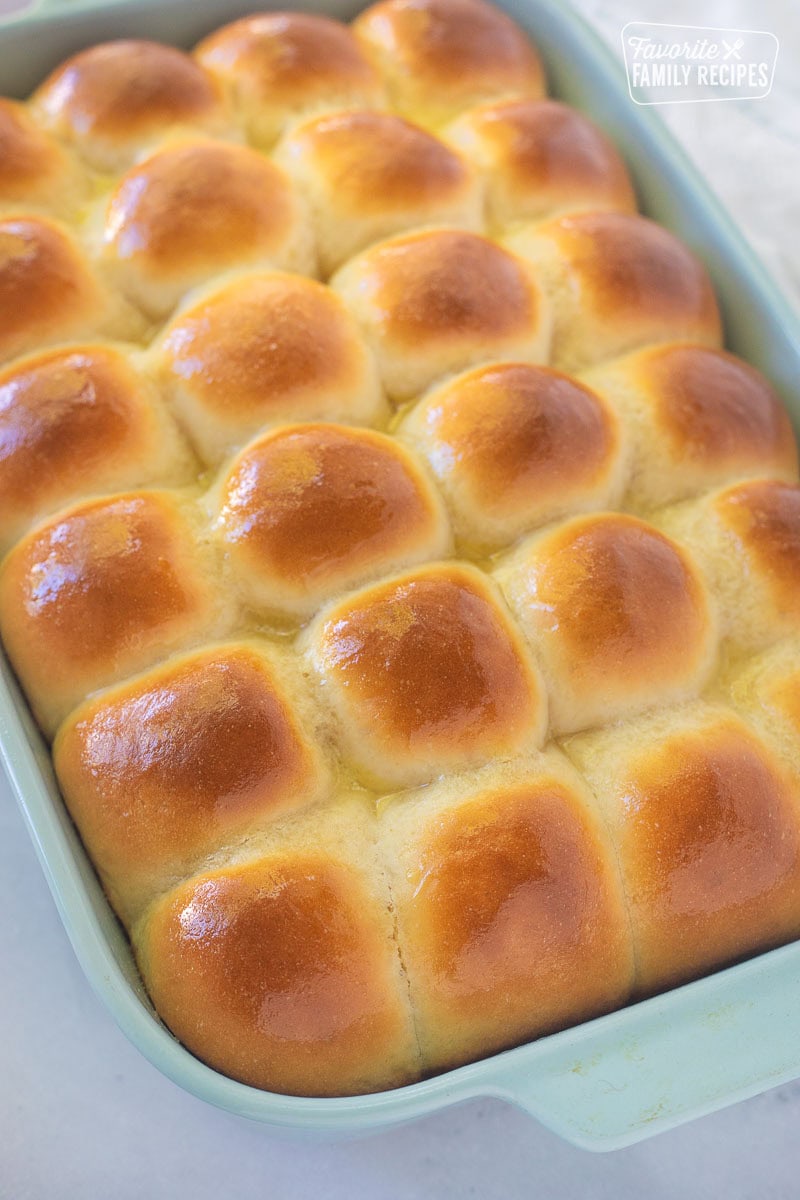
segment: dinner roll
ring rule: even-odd
[[[768,473],[788,479],[797,478],[797,449],[789,418],[777,394],[759,372],[730,353],[688,343],[670,343],[639,351],[616,362],[594,368],[583,375],[581,380],[605,398],[620,413],[633,446],[631,479],[625,505],[645,511],[683,499],[736,478]]]
[[[443,136],[479,168],[487,185],[487,210],[490,227],[501,230],[518,221],[539,220],[565,211],[636,211],[636,199],[625,164],[613,144],[586,116],[563,103],[549,99],[518,99],[485,105],[463,114],[445,130]]]
[[[540,225],[526,227],[506,238],[506,246],[531,264],[554,307],[552,365],[570,373],[613,358],[649,343],[686,339],[713,346],[722,345],[721,319],[712,287],[704,266],[680,240],[653,221],[630,213],[594,212],[559,217]]]
[[[612,409],[590,390],[569,377],[548,368],[516,363],[503,363],[479,367],[431,391],[404,419],[398,433],[425,455],[444,492],[457,535],[463,543],[481,551],[508,544],[524,532],[570,513],[611,506],[619,500],[624,481],[624,463],[618,423]]]
[[[438,229],[407,234],[382,242],[348,262],[330,282],[351,308],[374,347],[385,388],[396,402],[410,399],[447,374],[486,360],[546,361],[550,337],[550,309],[533,274],[522,261],[481,236],[455,229]]]
[[[95,170],[116,173],[125,169],[153,142],[175,128],[190,128],[212,133],[229,133],[231,126],[216,84],[188,55],[173,47],[146,40],[118,40],[96,45],[69,58],[42,83],[32,97],[33,111],[45,127],[78,150]]]
[[[382,83],[348,28],[339,22],[320,15],[295,12],[258,13],[224,26],[202,41],[195,50],[195,58],[225,88],[253,143],[268,149],[291,122],[310,113],[343,108],[383,108],[385,97]]]
[[[388,413],[374,363],[352,317],[339,297],[316,281],[279,273],[260,273],[237,278],[206,294],[176,316],[154,348],[153,365],[197,451],[207,463],[216,463],[266,425],[301,419],[343,420],[355,424],[382,421]]]
[[[781,636],[800,632],[800,486],[774,479],[759,479],[737,484],[661,512],[656,516],[659,526],[692,550],[708,581],[720,599],[724,632],[740,650],[755,650],[777,640]]]
[[[106,291],[92,274],[80,248],[64,227],[44,217],[20,215],[0,218],[0,364],[16,356],[52,343],[99,333],[136,339],[142,331],[142,322],[121,300]]]
[[[191,287],[220,272],[239,266],[275,267],[311,275],[315,269],[315,255],[306,211],[283,172],[265,157],[245,147],[207,140],[178,144],[162,150],[126,174],[118,184],[106,209],[104,233],[104,258],[121,290],[153,318],[164,318]]]
[[[472,775],[449,778],[415,793],[399,795],[379,815],[379,843],[388,871],[402,960],[407,971],[425,1072],[450,1068],[588,1018],[627,1002],[633,981],[631,934],[613,849],[585,785],[556,749],[518,764],[495,764]]]
[[[334,595],[365,580],[424,560],[440,557],[450,550],[450,531],[441,501],[413,456],[392,438],[377,432],[334,425],[282,425],[246,447],[225,475],[213,499],[218,530],[235,578],[247,602],[258,611],[307,618]]]
[[[91,692],[149,666],[172,651],[207,636],[214,636],[230,626],[232,617],[218,571],[200,542],[190,506],[169,493],[134,492],[83,502],[37,527],[8,554],[0,570],[0,630],[9,658],[26,691],[42,729],[50,737],[66,714]]]
[[[492,759],[509,757],[540,744],[546,728],[546,708],[541,683],[520,636],[488,578],[474,567],[461,562],[422,567],[352,594],[320,614],[306,636],[309,659],[338,722],[341,743],[360,776],[376,787],[403,787],[424,782],[443,772],[466,769]]]
[[[25,106],[12,100],[0,97],[0,210],[6,211],[20,207],[27,211],[41,210],[64,216],[74,215],[89,186],[86,178],[66,151],[43,131],[32,118]]]
[[[196,473],[195,462],[151,384],[138,372],[124,346],[95,343],[52,350],[20,360],[0,372],[0,552],[8,548],[36,519],[87,494],[155,483],[185,482]]]
[[[715,665],[718,639],[716,610],[693,561],[683,549],[646,522],[623,514],[604,513],[576,517],[531,537],[494,572],[540,662],[548,686],[551,732],[557,735],[607,723],[632,712],[698,695]]]
[[[351,110],[317,117],[290,131],[276,150],[276,161],[284,167],[311,204],[321,268],[326,277],[351,256],[372,243],[406,229],[434,224],[451,224],[480,232],[483,226],[483,194],[475,172],[463,158],[431,134],[393,114]]]
[[[727,692],[725,697],[796,772],[800,773],[800,639],[795,637],[783,640],[761,653],[743,660],[732,657],[731,668],[722,682]]]
[[[631,919],[637,968],[636,991],[639,996],[672,986],[800,935],[800,784],[750,728],[726,708],[696,705],[659,714],[570,740],[567,749],[596,794],[616,848]]]
[[[374,817],[365,803],[337,804],[287,830],[283,825],[259,853],[186,880],[157,902],[133,935],[143,979],[163,1020],[188,1048],[211,1066],[250,1085],[295,1095],[327,1096],[373,1092],[417,1079],[419,1057],[384,879],[375,858]]]
[[[539,97],[545,93],[543,68],[533,45],[517,24],[497,8],[480,0],[381,0],[361,13],[352,24],[355,34],[385,80],[393,108],[423,124],[436,125],[485,100],[516,95]]]
[[[315,742],[308,704],[289,655],[266,643],[253,641],[208,647],[167,663],[84,704],[62,725],[54,746],[54,761],[63,796],[117,911],[129,924],[151,900],[194,870],[203,856],[218,854],[222,846],[242,843],[262,826],[292,811],[318,802],[326,793],[327,772]]]

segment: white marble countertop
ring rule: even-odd
[[[596,1156],[571,1148],[508,1105],[477,1101],[383,1135],[336,1145],[293,1143],[204,1105],[166,1080],[131,1047],[91,992],[73,956],[12,797],[0,779],[0,1195],[5,1200],[217,1200],[221,1197],[347,1200],[446,1200],[450,1197],[507,1200],[544,1197],[626,1200],[630,1197],[788,1200],[798,1195],[800,1167],[800,1081],[613,1155]],[[574,0],[618,49],[621,26],[631,19],[770,29],[782,42],[772,97],[759,102],[694,105],[662,110],[767,263],[796,301],[800,298],[800,14],[791,0],[661,0]],[[18,5],[19,0],[0,0],[0,13]]]

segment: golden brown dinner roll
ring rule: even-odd
[[[248,445],[225,474],[212,499],[218,530],[235,578],[247,602],[258,611],[310,617],[324,601],[368,579],[449,553],[451,543],[450,530],[441,500],[413,456],[391,437],[369,430],[332,425],[283,425]]]
[[[526,540],[495,573],[541,664],[548,687],[551,732],[558,735],[609,722],[637,710],[696,696],[706,682],[716,662],[718,631],[715,607],[690,556],[679,546],[646,522],[623,514],[604,513],[572,518]]]
[[[72,215],[85,194],[88,184],[86,177],[66,151],[43,131],[32,118],[25,106],[12,100],[0,97],[0,209],[7,211],[21,206],[27,211],[42,210],[65,216]]]
[[[613,358],[647,344],[684,339],[718,347],[722,341],[721,321],[714,293],[705,268],[689,249],[666,229],[643,217],[626,213],[579,213],[521,229],[506,239],[508,247],[532,265],[554,308],[554,326],[551,364],[570,373]]]
[[[320,15],[295,12],[259,13],[224,26],[199,43],[194,55],[204,68],[223,85],[245,126],[251,142],[268,149],[292,121],[310,113],[343,108],[381,108],[385,101],[383,85],[348,28],[340,22]]]
[[[425,1072],[450,1068],[588,1018],[627,1002],[633,982],[631,934],[613,850],[588,790],[562,755],[553,749],[518,764],[497,764],[468,776],[453,777],[415,793],[398,795],[379,815],[379,843],[388,871],[403,963],[407,971]]]
[[[587,778],[598,799],[616,847],[632,924],[637,971],[636,990],[640,995],[667,988],[800,935],[800,783],[745,723],[723,707],[695,705],[657,714],[607,730],[570,739],[566,749]]]
[[[618,423],[612,409],[587,388],[567,376],[544,367],[515,363],[501,363],[480,367],[459,376],[432,391],[406,416],[398,433],[425,455],[445,494],[458,538],[478,551],[508,544],[522,533],[570,513],[613,506],[620,497],[624,481],[624,463]]]
[[[89,344],[47,351],[15,362],[0,372],[0,552],[4,551],[35,519],[87,494],[160,482],[184,483],[196,473],[196,463],[151,384],[138,372],[124,346]]]
[[[182,143],[163,149],[126,174],[115,189],[105,213],[104,259],[120,289],[154,319],[164,317],[191,287],[222,271],[241,266],[275,267],[312,275],[315,269],[315,253],[305,209],[284,173],[261,154],[245,147],[208,140]]]
[[[443,772],[465,769],[496,758],[503,759],[540,744],[546,728],[546,708],[539,676],[498,594],[484,574],[466,563],[445,563],[419,568],[355,593],[321,613],[307,635],[309,658],[340,727],[340,740],[360,775],[372,784],[402,787],[424,782]]]
[[[153,142],[175,128],[189,128],[212,133],[227,133],[232,128],[216,83],[188,56],[176,48],[145,40],[120,40],[95,45],[69,58],[42,83],[32,97],[33,110],[41,123],[58,137],[73,145],[96,170],[115,173],[125,169]]]
[[[370,244],[403,230],[434,224],[450,224],[480,232],[483,227],[483,195],[477,176],[466,160],[433,135],[393,114],[364,111],[346,111],[316,117],[291,130],[276,149],[276,161],[286,169],[311,205],[322,274],[327,277],[348,258]]]
[[[20,215],[0,218],[0,363],[26,352],[60,341],[99,333],[135,338],[142,332],[142,320],[116,297],[106,292],[92,274],[77,243],[64,227],[44,217]]]
[[[343,297],[363,327],[374,348],[386,391],[397,401],[411,399],[445,375],[486,360],[546,361],[548,355],[551,323],[549,306],[530,268],[519,259],[481,236],[455,229],[436,229],[407,234],[382,242],[348,262],[333,278],[330,285]]]
[[[800,485],[773,479],[759,479],[738,484],[657,513],[658,526],[689,548],[719,599],[723,633],[741,650],[754,650],[776,641],[780,637],[800,632]]]
[[[213,1067],[250,1085],[296,1095],[326,1096],[372,1092],[412,1081],[419,1073],[419,1056],[383,877],[375,858],[374,817],[366,802],[333,805],[288,829],[282,825],[260,852],[187,880],[157,903],[133,935],[138,959],[148,989],[163,1020],[192,1052]]]
[[[239,277],[205,295],[175,317],[154,349],[154,365],[180,419],[205,462],[216,463],[260,429],[277,422],[308,419],[342,420],[357,424],[385,420],[387,409],[374,363],[355,322],[340,298],[320,283],[280,273],[260,273]]]
[[[64,716],[89,693],[144,668],[180,647],[221,632],[231,625],[230,605],[210,557],[199,542],[200,533],[189,504],[168,493],[135,492],[82,502],[39,526],[10,551],[0,570],[0,631],[9,657],[45,733],[51,736]]]
[[[543,68],[533,45],[516,23],[494,6],[479,0],[382,0],[363,11],[352,24],[354,32],[386,82],[392,106],[422,124],[437,125],[484,100],[517,95],[540,97],[545,91]]]
[[[271,821],[320,800],[326,793],[327,773],[314,740],[313,717],[289,655],[266,643],[254,641],[211,646],[167,663],[84,704],[61,727],[53,749],[56,771],[66,802],[118,914],[129,924],[157,895],[197,868],[202,857],[219,853],[222,847],[242,843]]]
[[[585,115],[558,101],[519,99],[485,105],[465,113],[446,129],[443,136],[479,168],[486,182],[489,227],[501,230],[518,221],[539,220],[565,211],[636,211],[636,198],[624,162],[612,142]]]
[[[625,505],[644,511],[668,504],[737,478],[768,473],[791,480],[797,478],[797,449],[789,418],[777,394],[759,372],[730,353],[688,343],[670,343],[639,351],[616,362],[594,368],[583,375],[581,380],[605,398],[620,413],[632,444],[633,469]]]

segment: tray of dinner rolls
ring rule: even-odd
[[[596,1149],[622,1145],[800,1074],[800,495],[796,440],[800,346],[796,318],[653,114],[630,103],[618,65],[573,14],[551,0],[382,0],[361,12],[345,3],[271,13],[211,0],[46,6],[0,30],[0,633],[5,651],[0,733],[3,757],[72,942],[90,980],[128,1036],[168,1075],[207,1101],[278,1127],[329,1135],[377,1129],[480,1094],[508,1098],[572,1141]]]

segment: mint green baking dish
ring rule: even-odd
[[[6,661],[0,663],[0,753],[73,947],[90,982],[127,1036],[157,1068],[193,1094],[233,1113],[300,1135],[353,1136],[405,1122],[446,1106],[483,1095],[511,1101],[575,1145],[594,1150],[616,1149],[800,1076],[800,943],[789,945],[673,991],[555,1035],[396,1091],[355,1098],[305,1099],[262,1092],[225,1078],[190,1055],[159,1022],[139,979],[126,938],[115,919],[58,794],[48,754]],[[591,112],[621,146],[633,171],[645,211],[683,237],[707,262],[721,298],[730,347],[763,370],[783,393],[796,428],[800,428],[800,322],[652,110],[632,105],[621,68],[594,34],[558,0],[503,0],[504,6],[534,36],[546,60],[553,93]],[[223,0],[122,0],[99,6],[91,0],[46,0],[32,12],[0,24],[0,93],[23,96],[66,54],[105,38],[139,35],[188,46],[209,29],[259,6]],[[301,0],[285,6],[315,9],[348,20],[359,7],[357,0]]]

